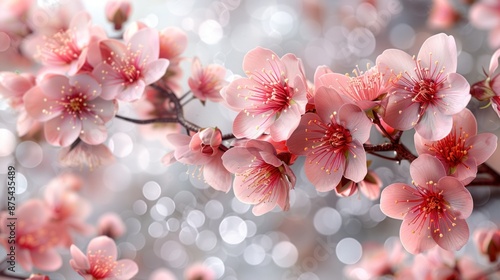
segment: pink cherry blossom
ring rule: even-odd
[[[474,27],[485,30],[489,30],[489,43],[490,47],[495,48],[500,47],[500,2],[493,0],[479,0],[474,3],[471,7],[469,11],[469,18],[470,22]]]
[[[59,156],[59,160],[62,167],[77,167],[81,168],[85,166],[92,170],[103,165],[107,165],[113,162],[115,158],[111,152],[108,147],[103,144],[94,145],[90,145],[81,141],[79,141],[76,145],[72,145],[68,147],[61,149]]]
[[[101,97],[108,100],[117,99],[130,102],[138,99],[142,96],[146,86],[155,82],[161,78],[165,73],[169,63],[168,60],[159,58],[159,43],[158,32],[151,28],[145,28],[134,33],[126,43],[111,39],[100,41],[100,50],[103,62],[95,67],[93,74],[102,85],[103,89],[103,93]]]
[[[344,176],[355,183],[363,180],[367,174],[366,155],[363,144],[368,140],[371,128],[371,122],[360,108],[353,104],[345,104],[341,97],[331,88],[322,87],[317,90],[315,99],[322,101],[315,104],[317,113],[306,113],[302,118],[298,127],[287,142],[288,147],[292,153],[306,156],[305,169],[306,175],[319,192],[329,191],[336,187]]]
[[[444,166],[448,175],[455,177],[461,181],[465,185],[469,184],[476,176],[477,170],[477,166],[485,162],[493,153],[496,149],[497,145],[497,136],[491,133],[485,133],[477,134],[477,126],[475,117],[469,109],[464,109],[463,111],[453,116],[453,127],[450,133],[442,139],[437,141],[427,141],[417,134],[414,135],[416,151],[420,154],[429,154],[438,158]]]
[[[387,81],[384,80],[383,74],[379,72],[377,67],[371,67],[365,73],[358,68],[353,71],[354,75],[353,77],[336,73],[330,73],[322,75],[319,79],[321,81],[321,85],[331,88],[337,92],[346,102],[354,103],[364,110],[372,109],[374,107],[380,104],[379,97],[387,92],[388,88]]]
[[[203,264],[199,263],[196,263],[191,265],[185,270],[184,275],[184,279],[187,280],[215,280],[215,274],[213,270],[209,267]]]
[[[377,59],[377,65],[380,71],[392,86],[390,90],[383,118],[386,123],[397,130],[408,130],[414,127],[417,133],[427,140],[438,140],[446,136],[452,128],[452,115],[456,114],[463,110],[470,100],[469,85],[464,77],[456,73],[457,63],[457,51],[454,38],[441,33],[428,38],[423,44],[416,58],[409,55],[401,50],[391,49],[384,51]]]
[[[81,197],[77,192],[83,183],[81,178],[73,174],[68,173],[59,176],[50,181],[45,188],[44,196],[46,205],[51,212],[51,218],[52,226],[57,229],[58,234],[61,244],[68,247],[73,243],[73,239],[72,234],[76,232],[83,235],[90,235],[93,231],[93,227],[85,222],[91,211],[91,207],[90,203]]]
[[[452,1],[448,0],[433,0],[433,3],[430,14],[427,20],[427,24],[432,28],[437,29],[448,29],[453,27],[461,18],[460,13],[456,9]]]
[[[106,2],[105,11],[106,17],[110,22],[114,24],[114,29],[117,30],[123,29],[122,28],[123,23],[127,21],[130,15],[131,11],[131,4],[129,0],[109,0]]]
[[[473,237],[474,242],[476,246],[479,250],[481,254],[488,256],[490,262],[496,262],[500,253],[500,230],[493,228],[492,229],[480,228],[475,231]]]
[[[35,268],[47,271],[54,271],[58,269],[62,266],[62,259],[57,251],[57,247],[60,242],[58,232],[50,223],[51,213],[43,201],[36,199],[31,199],[19,205],[15,212],[18,223],[16,224],[15,233],[16,262],[26,271],[30,271]],[[0,243],[9,253],[10,245],[8,242],[8,236],[10,236],[10,229],[5,226],[0,229]],[[3,225],[9,225],[7,212],[1,212],[0,219]]]
[[[108,212],[100,216],[97,223],[97,227],[98,235],[105,235],[113,239],[116,239],[120,237],[124,234],[126,230],[126,226],[121,218],[118,214],[112,212]]]
[[[218,128],[205,128],[191,137],[183,134],[174,134],[166,135],[171,144],[175,146],[175,150],[167,155],[163,158],[163,163],[168,165],[175,161],[178,161],[185,164],[201,166],[200,171],[206,183],[217,190],[228,192],[231,186],[231,176],[224,166],[221,159],[223,152],[219,148],[222,142],[222,134]]]
[[[219,102],[223,100],[220,91],[227,82],[224,80],[226,72],[226,70],[222,65],[211,64],[204,67],[201,64],[198,58],[194,58],[192,63],[191,70],[192,73],[190,78],[188,80],[188,84],[194,96],[203,102],[207,100],[207,99],[213,102]]]
[[[92,239],[89,244],[87,249],[87,253],[85,254],[77,247],[72,244],[70,249],[72,258],[70,262],[71,267],[78,273],[86,279],[99,280],[126,280],[131,279],[138,273],[138,266],[134,261],[127,259],[117,260],[117,248],[115,242],[110,238],[106,236],[99,236]]]
[[[254,139],[269,131],[273,140],[280,141],[288,139],[299,123],[301,114],[305,113],[305,107],[307,103],[307,85],[301,60],[289,53],[280,58],[271,50],[259,47],[252,50],[245,55],[243,63],[243,68],[248,78],[240,78],[233,81],[223,89],[221,93],[230,107],[240,111],[233,123],[233,134],[238,138],[250,138]]]
[[[289,208],[289,191],[294,188],[296,179],[292,170],[281,160],[277,156],[276,150],[271,144],[263,141],[255,140],[249,140],[242,146],[236,146],[225,152],[222,158],[224,165],[230,172],[235,174],[233,187],[236,198],[245,203],[255,205],[252,210],[253,214],[259,216],[273,210],[277,205],[286,212]]]
[[[447,250],[458,250],[464,246],[469,237],[469,229],[465,220],[471,214],[473,206],[472,198],[470,194],[460,181],[453,177],[447,176],[445,169],[438,159],[425,153],[412,162],[410,166],[410,171],[414,187],[404,183],[395,183],[388,186],[382,191],[380,204],[382,212],[391,218],[403,220],[400,231],[401,242],[408,252],[415,254],[425,251],[437,245]]]
[[[50,144],[63,147],[68,146],[79,139],[88,144],[96,145],[105,141],[107,137],[107,131],[105,125],[114,115],[117,109],[117,102],[104,100],[100,98],[101,88],[94,78],[86,74],[80,74],[69,78],[61,75],[47,75],[40,83],[40,85],[31,89],[25,94],[24,99],[27,112],[34,118],[44,123],[44,130],[46,139]]]

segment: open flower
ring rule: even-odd
[[[367,174],[366,155],[363,144],[368,140],[371,128],[371,122],[360,108],[353,104],[345,104],[341,97],[331,88],[321,87],[317,92],[315,98],[316,113],[306,113],[302,118],[298,127],[288,140],[287,145],[292,153],[306,156],[305,169],[306,175],[318,191],[324,192],[334,189],[339,183],[343,175],[354,182],[361,182]]]
[[[222,142],[222,134],[218,128],[205,128],[191,137],[183,134],[174,134],[166,135],[171,144],[175,146],[175,150],[163,157],[163,163],[168,165],[175,161],[178,161],[185,164],[202,166],[200,170],[206,183],[217,190],[228,192],[231,186],[231,174],[224,168],[221,157],[223,153],[219,148]]]
[[[412,162],[410,166],[410,171],[414,187],[403,183],[395,183],[390,185],[383,190],[381,196],[381,211],[391,218],[403,220],[400,231],[401,242],[408,252],[415,254],[425,251],[437,245],[447,250],[458,250],[464,246],[469,237],[469,229],[465,220],[471,214],[473,206],[472,198],[469,192],[460,181],[453,177],[447,176],[444,167],[438,159],[425,153]]]
[[[476,176],[477,170],[477,166],[485,162],[493,153],[496,149],[497,143],[497,136],[491,133],[485,133],[477,134],[477,125],[475,117],[469,109],[465,109],[461,112],[453,116],[453,127],[450,133],[442,139],[437,141],[427,141],[419,135],[415,133],[415,145],[416,149],[419,154],[429,154],[438,158],[444,166],[447,174],[457,178],[465,185],[469,184]]]
[[[222,158],[225,168],[235,175],[233,187],[236,198],[243,202],[255,205],[252,211],[255,215],[262,215],[272,210],[277,205],[285,211],[289,209],[289,191],[294,187],[296,179],[292,170],[281,160],[277,156],[276,151],[272,144],[263,141],[255,140],[250,140],[241,146],[236,146],[225,152]]]
[[[111,39],[100,41],[100,50],[103,62],[95,67],[93,74],[102,85],[103,89],[103,93],[101,97],[108,100],[115,99],[130,102],[138,99],[142,96],[146,86],[155,82],[163,76],[169,64],[168,60],[159,58],[159,38],[158,31],[151,28],[144,28],[134,33],[126,43]]]
[[[78,248],[72,244],[70,249],[72,258],[70,262],[71,267],[78,273],[86,279],[99,280],[126,280],[131,279],[138,273],[138,266],[134,261],[127,259],[117,261],[117,248],[115,242],[110,238],[106,236],[100,236],[91,240],[88,246],[86,255]]]
[[[383,118],[388,125],[399,130],[408,130],[414,127],[417,133],[427,140],[438,140],[446,136],[452,128],[452,115],[456,114],[463,110],[471,98],[469,91],[470,85],[464,77],[456,73],[457,63],[457,51],[454,38],[441,33],[428,38],[422,45],[417,57],[412,57],[401,50],[391,49],[385,51],[376,59],[379,70],[392,85],[389,91],[388,99]]]
[[[117,102],[104,100],[100,98],[101,88],[95,79],[89,75],[85,74],[68,77],[60,75],[48,75],[41,81],[40,85],[32,88],[25,94],[24,99],[27,112],[34,118],[44,123],[44,130],[46,139],[51,145],[67,147],[79,138],[85,143],[95,145],[102,143],[107,139],[107,131],[104,124],[114,117],[117,107]]]
[[[220,91],[226,83],[225,78],[226,71],[224,67],[220,65],[212,64],[203,68],[198,58],[194,58],[192,64],[191,69],[192,73],[188,81],[189,86],[195,97],[202,101],[210,100],[214,102],[219,102],[223,100]]]
[[[223,89],[221,93],[230,107],[240,111],[233,123],[233,134],[238,138],[250,138],[254,139],[269,131],[273,140],[280,141],[288,139],[299,123],[301,114],[305,113],[305,107],[307,103],[307,85],[303,70],[302,62],[292,54],[288,54],[280,58],[270,50],[258,47],[252,50],[245,55],[243,63],[243,69],[249,78],[236,79]]]

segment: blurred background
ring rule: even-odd
[[[126,235],[117,240],[120,257],[133,259],[139,264],[139,273],[134,279],[148,279],[152,272],[160,268],[169,269],[181,280],[185,268],[194,263],[203,263],[214,271],[217,279],[233,280],[268,279],[347,279],[343,274],[344,266],[359,262],[364,253],[363,246],[368,243],[391,244],[398,239],[400,221],[387,218],[380,210],[379,201],[371,201],[358,194],[348,198],[339,198],[332,192],[319,194],[304,175],[301,158],[292,167],[298,179],[295,189],[291,193],[291,206],[288,212],[274,211],[258,218],[251,213],[251,206],[239,202],[231,191],[226,194],[211,189],[198,178],[196,169],[177,163],[166,168],[160,160],[171,149],[160,141],[146,137],[143,129],[137,125],[116,119],[109,123],[109,138],[105,143],[117,159],[114,163],[91,171],[85,168],[65,169],[58,162],[59,149],[42,141],[19,139],[15,133],[16,112],[0,99],[0,172],[4,178],[8,166],[15,164],[17,171],[17,196],[19,201],[42,196],[45,185],[58,174],[71,172],[84,177],[83,196],[92,203],[92,213],[87,222],[94,225],[102,213],[112,211],[118,213],[126,223]],[[203,64],[218,63],[228,68],[228,80],[235,75],[244,75],[241,66],[245,53],[258,46],[266,47],[281,55],[291,52],[303,60],[308,79],[312,80],[316,66],[325,65],[340,73],[349,73],[357,67],[364,71],[386,48],[397,48],[416,55],[424,39],[441,31],[454,36],[458,47],[458,70],[471,84],[484,78],[483,69],[488,67],[491,55],[495,50],[488,47],[487,32],[473,27],[467,20],[467,6],[461,1],[451,1],[461,15],[450,28],[436,27],[429,23],[432,1],[428,0],[273,0],[138,0],[132,2],[133,11],[129,23],[138,20],[160,30],[168,26],[176,26],[185,31],[189,37],[185,58],[199,57]],[[474,198],[475,210],[468,222],[471,229],[498,224],[500,219],[495,213],[500,208],[499,191],[485,186],[469,188]],[[231,133],[231,121],[237,114],[209,101],[204,107],[196,100],[185,106],[186,118],[201,126],[217,126],[225,133]],[[396,163],[369,157],[373,162],[371,167],[381,178],[385,186],[394,182],[410,182],[409,162]],[[491,108],[479,110],[480,104],[473,99],[469,107],[476,115],[480,130],[499,134],[500,121]],[[92,16],[93,23],[104,27],[110,36],[119,35],[105,19],[104,10],[105,1],[86,0],[82,2]],[[77,275],[69,266],[69,251],[60,251],[65,261],[62,270],[47,274],[53,279],[77,279]],[[456,254],[468,254],[483,264],[487,264],[471,243]],[[138,117],[130,104],[120,104],[120,116]],[[23,65],[2,63],[0,69],[4,71],[26,70]],[[90,237],[78,236],[75,242],[81,249],[85,249]],[[488,163],[500,171],[500,154],[496,153]],[[403,138],[413,150],[413,132],[405,132]],[[59,0],[38,0],[37,5],[59,5]],[[375,144],[384,141],[374,129],[370,141]],[[190,75],[188,60],[180,65],[184,68],[184,80]],[[6,200],[2,191],[0,200],[3,205]],[[189,89],[184,81],[183,87],[185,91]]]

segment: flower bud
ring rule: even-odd
[[[123,23],[127,21],[130,15],[131,11],[131,5],[130,1],[126,0],[109,0],[106,4],[105,11],[107,19],[114,24],[114,30],[121,30]]]
[[[200,151],[204,154],[210,156],[216,154],[218,149],[222,142],[222,136],[221,131],[217,128],[206,128],[192,136],[189,146],[192,151]]]

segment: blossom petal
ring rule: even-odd
[[[468,157],[472,157],[476,160],[476,164],[478,165],[483,163],[490,158],[492,154],[496,151],[498,138],[497,136],[491,133],[483,133],[473,136],[466,141],[466,145],[473,147],[469,150]]]
[[[338,116],[341,125],[345,126],[350,132],[353,138],[357,140],[361,143],[365,143],[369,138],[372,124],[364,112],[357,105],[351,104],[345,104],[340,108]]]
[[[217,190],[222,191],[227,193],[231,187],[231,175],[228,171],[224,166],[222,160],[220,156],[216,156],[214,159],[207,163],[203,167],[203,172],[204,180],[212,187]]]
[[[454,37],[443,33],[441,33],[430,37],[423,43],[421,47],[417,57],[421,64],[423,68],[430,68],[428,69],[437,68],[439,72],[439,70],[443,69],[445,73],[452,73],[456,72],[457,66],[457,49]]]
[[[26,111],[31,117],[39,121],[46,121],[58,116],[63,109],[55,100],[51,100],[46,97],[40,87],[36,86],[26,92],[23,98]]]
[[[267,73],[269,72],[274,73],[278,73],[279,76],[283,72],[287,73],[285,66],[274,52],[268,49],[260,47],[256,47],[248,52],[244,57],[243,62],[243,69],[249,78],[255,75],[264,71]]]
[[[34,266],[39,269],[49,271],[55,271],[59,269],[62,265],[62,258],[59,254],[55,249],[48,249],[46,250],[32,250],[31,253],[32,261]]]
[[[103,143],[107,138],[107,130],[103,122],[99,119],[87,119],[82,122],[82,128],[80,133],[79,138],[86,143],[92,145],[97,145]]]
[[[432,237],[437,244],[444,249],[452,251],[457,251],[461,249],[467,242],[469,238],[469,229],[465,219],[458,218],[452,222],[454,222],[454,226],[450,227],[449,225],[450,221],[446,221],[443,219],[439,219],[439,225],[440,231],[432,231]],[[448,228],[450,230],[444,230]]]
[[[416,184],[417,185],[422,187],[426,186],[428,181],[438,182],[441,178],[446,176],[446,172],[444,167],[438,159],[433,156],[427,154],[423,154],[413,161],[410,166],[410,171],[411,177]]]
[[[420,103],[413,102],[411,98],[405,98],[406,93],[399,93],[396,95],[392,95],[388,97],[387,106],[384,113],[383,120],[390,126],[396,129],[401,130],[408,130],[414,127],[418,120],[418,115],[420,108]]]
[[[440,108],[439,110],[444,114],[449,115],[453,115],[458,113],[466,107],[469,102],[471,98],[470,89],[470,85],[464,77],[459,74],[455,73],[450,73],[447,78],[447,82],[448,82],[450,86],[439,90],[439,95],[444,97],[440,100],[443,101],[436,104]]]
[[[489,71],[489,73],[488,73],[490,77],[493,76],[494,73],[498,67],[499,63],[500,51],[500,49],[497,49],[493,54],[490,60]],[[500,16],[498,19],[500,24]]]
[[[315,100],[320,101],[315,103],[316,112],[320,117],[326,123],[330,122],[334,114],[338,113],[340,108],[346,103],[341,97],[334,89],[325,87],[321,87],[316,91]]]
[[[263,113],[259,115],[247,115],[247,112],[241,111],[236,117],[233,123],[233,134],[238,138],[250,138],[254,139],[263,134],[273,123],[276,115],[271,111]]]
[[[117,280],[125,280],[132,279],[138,272],[138,266],[134,261],[127,259],[123,259],[118,261],[117,260],[117,265],[115,269],[113,270],[114,278]]]
[[[417,254],[427,250],[435,246],[436,245],[435,241],[431,238],[431,234],[428,226],[430,222],[430,215],[421,215],[421,213],[415,213],[409,212],[406,216],[401,225],[400,232],[400,236],[401,242],[405,249],[412,254]]]
[[[402,183],[395,183],[388,186],[382,190],[381,195],[380,202],[380,206],[381,210],[385,215],[395,219],[404,219],[407,214],[409,210],[419,203],[418,201],[415,201],[416,197],[415,194],[416,190],[412,187],[406,184]]]
[[[491,29],[499,25],[500,25],[500,20],[499,13],[498,9],[495,9],[494,6],[489,5],[486,3],[477,3],[476,5],[472,5],[469,14],[470,22],[476,27],[482,29]]]
[[[260,85],[257,82],[253,80],[245,78],[238,78],[230,83],[230,84],[222,89],[221,92],[226,102],[229,107],[235,110],[240,110],[249,106],[250,102],[248,99],[252,94],[250,90],[251,89]]]
[[[421,118],[419,122],[415,125],[415,129],[418,134],[424,138],[429,140],[436,141],[441,139],[447,136],[450,132],[453,126],[453,120],[452,116],[448,115],[441,114],[436,107],[431,105],[427,109]]]
[[[46,205],[41,200],[37,199],[30,199],[22,204],[17,210],[16,217],[24,222],[19,226],[17,230],[19,234],[24,233],[30,232],[38,229],[44,225],[50,218],[50,213]]]
[[[472,212],[473,208],[473,202],[472,197],[469,191],[464,187],[462,183],[453,177],[447,176],[438,181],[438,187],[443,193],[443,198],[450,204],[451,210],[456,216],[456,218],[460,218],[464,219],[469,217]]]
[[[157,30],[153,28],[143,28],[132,35],[128,43],[130,44],[130,51],[134,53],[138,53],[137,61],[147,64],[159,58],[159,34]]]
[[[98,251],[102,255],[111,259],[111,261],[115,261],[117,257],[117,248],[115,242],[110,238],[106,236],[99,236],[94,238],[90,241],[90,242],[87,249],[87,256],[90,254],[96,254]]]
[[[69,93],[70,85],[69,80],[66,76],[54,74],[49,74],[43,78],[44,79],[40,82],[40,86],[45,96],[49,99],[57,100],[60,99]]]
[[[57,117],[46,122],[44,126],[44,131],[46,140],[51,144],[57,146],[65,147],[71,145],[79,136],[81,131],[82,125],[81,121],[74,118],[70,119],[72,117],[62,118]]]
[[[305,168],[305,172],[307,177],[319,192],[324,192],[329,191],[333,189],[337,186],[341,179],[344,173],[346,162],[343,154],[335,153],[332,152],[331,154],[323,156],[324,155],[319,156],[319,159],[314,155],[306,157]],[[326,165],[329,161],[333,161],[338,162],[338,170],[331,170],[329,174],[325,170],[321,168]]]
[[[307,139],[311,138],[311,139],[316,137],[321,138],[322,134],[321,132],[317,132],[314,130],[310,131],[310,125],[309,124],[315,121],[321,122],[321,121],[318,115],[314,113],[305,113],[302,117],[298,127],[295,130],[287,141],[287,146],[292,153],[299,155],[306,155],[313,144],[312,141],[308,141]]]
[[[354,182],[358,182],[362,181],[365,177],[367,173],[366,157],[366,153],[364,149],[362,144],[355,140],[349,150],[346,167],[344,177],[353,181]]]
[[[169,61],[165,59],[158,59],[147,64],[143,71],[142,76],[143,74],[144,83],[147,85],[151,84],[157,81],[163,76],[164,76],[167,70],[169,63]]]
[[[270,127],[270,135],[274,141],[282,141],[287,140],[300,123],[301,114],[299,108],[297,104],[292,104],[286,111],[282,111],[278,118],[276,120]]]
[[[383,75],[385,82],[395,79],[397,75],[406,73],[406,71],[410,73],[414,73],[415,63],[414,59],[408,54],[403,51],[395,49],[388,49],[378,56],[376,60],[376,64]]]

